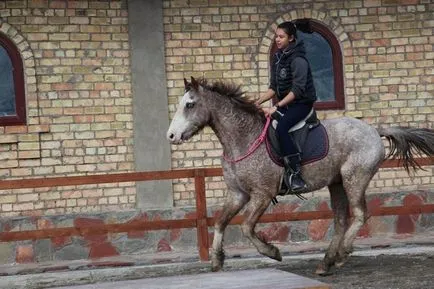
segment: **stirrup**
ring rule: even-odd
[[[283,183],[285,187],[283,189],[282,187],[280,188],[278,193],[277,196],[295,195],[296,196],[300,199],[302,200],[306,200],[308,199],[301,194],[304,192],[295,192],[288,188],[287,189],[286,183],[285,185],[283,180],[282,185]],[[273,200],[273,204],[277,204],[278,202],[276,197],[275,196]]]
[[[307,198],[301,195],[303,192],[307,187],[307,185],[304,186],[303,189],[295,191],[291,190],[290,186],[289,188],[286,182],[286,174],[290,172],[286,171],[285,171],[280,180],[280,183],[278,195],[281,196],[290,195],[294,195],[298,197],[299,199],[303,200],[307,200]],[[291,182],[292,180],[292,174],[289,176],[290,180]]]
[[[294,172],[296,173],[292,173],[289,178],[290,190],[293,192],[295,192],[306,189],[307,187],[307,186],[303,179],[299,176],[299,172]],[[298,177],[299,179],[299,180],[303,185],[298,189],[294,190],[293,185],[293,179]]]

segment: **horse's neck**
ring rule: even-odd
[[[248,113],[242,111],[238,112],[231,111],[230,113],[225,113],[222,110],[220,114],[214,115],[211,127],[220,141],[222,145],[224,153],[226,156],[234,158],[239,157],[247,152],[249,147],[259,136],[263,128],[264,124],[259,116],[254,116]]]

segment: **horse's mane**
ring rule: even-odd
[[[264,112],[253,103],[255,102],[245,97],[245,93],[241,90],[241,86],[233,83],[229,83],[221,81],[217,81],[210,83],[204,78],[201,78],[197,80],[200,85],[205,89],[216,93],[222,96],[229,98],[232,103],[237,107],[249,113],[254,114],[259,114],[264,116]]]

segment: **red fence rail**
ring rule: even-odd
[[[166,220],[143,221],[139,220],[127,223],[107,224],[88,227],[73,227],[5,232],[0,232],[0,241],[5,242],[42,239],[48,239],[56,237],[81,236],[149,230],[156,230],[186,228],[196,228],[199,256],[202,261],[209,260],[208,226],[214,226],[215,218],[207,216],[207,210],[205,190],[205,177],[222,176],[222,168],[202,168],[200,169],[189,169],[166,171],[142,172],[98,175],[40,178],[13,180],[0,180],[0,190],[79,185],[109,183],[130,182],[184,178],[193,178],[195,183],[196,201],[196,217],[192,219]],[[258,221],[262,223],[333,218],[333,213],[329,209],[324,211],[313,211],[265,214]],[[425,213],[434,213],[434,204],[426,204],[417,206],[407,207],[401,206],[376,208],[368,213],[372,216],[420,214]],[[393,168],[399,165],[398,161],[390,160],[383,163],[382,168]],[[433,165],[433,160],[428,158],[421,158],[416,161],[421,165]],[[243,216],[236,216],[229,224],[242,224]]]

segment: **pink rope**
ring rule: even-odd
[[[231,159],[226,156],[223,153],[223,158],[228,162],[232,163],[236,163],[248,157],[254,152],[255,152],[258,147],[263,143],[266,138],[267,131],[270,124],[270,117],[267,117],[265,126],[260,135],[253,143],[249,148],[246,154],[242,156],[235,159]]]

